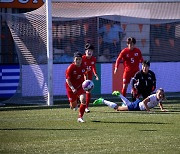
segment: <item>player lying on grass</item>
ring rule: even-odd
[[[114,109],[118,111],[143,111],[145,110],[149,112],[151,108],[153,108],[159,104],[161,111],[168,111],[163,108],[162,102],[165,98],[164,90],[161,88],[157,90],[156,93],[149,96],[142,101],[139,100],[139,99],[134,102],[131,102],[126,98],[122,95],[121,95],[119,91],[115,91],[111,94],[118,96],[122,99],[123,103],[127,106],[118,106],[116,103],[112,102],[109,101],[102,98],[100,98],[94,101],[93,103],[94,105],[101,104],[105,104],[109,106],[109,107]]]

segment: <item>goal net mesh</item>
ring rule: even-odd
[[[140,2],[136,3],[111,3],[107,2],[103,3],[89,2],[52,2],[52,26],[53,48],[53,54],[54,70],[56,64],[64,65],[64,70],[73,59],[73,53],[77,51],[84,53],[84,45],[87,43],[91,43],[95,46],[95,50],[94,54],[97,58],[97,63],[114,63],[121,50],[127,46],[126,41],[127,37],[135,37],[137,41],[136,45],[142,52],[144,59],[148,59],[152,62],[163,63],[169,62],[179,65],[180,59],[180,3],[176,2],[168,3],[169,2],[143,3]],[[39,102],[45,103],[47,101],[48,91],[48,82],[47,51],[46,8],[45,4],[40,8],[31,12],[20,14],[0,14],[5,18],[13,37],[18,55],[20,67],[20,76],[19,85],[13,97],[6,101],[12,103],[22,102],[26,103]],[[53,80],[54,89],[59,86],[59,93],[54,91],[55,95],[65,95],[64,82],[56,84]],[[64,77],[64,73],[62,74],[55,74],[55,76]],[[177,89],[172,92],[179,92]],[[177,81],[168,81],[172,83]],[[170,67],[167,69],[174,69]]]

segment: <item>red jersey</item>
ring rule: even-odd
[[[94,74],[92,73],[97,74],[96,69],[96,59],[93,55],[89,60],[86,56],[87,55],[83,55],[82,60],[83,65],[85,66],[88,71],[87,74],[88,72],[88,79],[92,80],[93,75]]]
[[[86,69],[82,64],[80,67],[76,66],[73,62],[66,70],[65,76],[66,74],[66,79],[69,79],[71,82],[74,88],[77,89],[81,87],[84,80],[84,76],[86,73]],[[66,82],[66,89],[69,91],[71,91],[71,89]]]
[[[128,49],[130,48],[126,48],[122,50],[117,59],[115,65],[115,66],[117,69],[119,65],[121,60],[123,60],[124,70],[127,71],[135,71],[137,70],[138,72],[139,68],[139,63],[143,62],[143,58],[141,52],[138,48],[134,48],[133,50]]]

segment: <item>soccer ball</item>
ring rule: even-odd
[[[94,83],[90,80],[85,80],[82,84],[82,89],[83,87],[84,91],[86,91],[90,92],[94,87]]]

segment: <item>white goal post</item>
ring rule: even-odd
[[[53,50],[52,43],[53,45],[52,38],[52,5],[50,0],[47,0],[46,3],[46,10],[47,26],[47,51],[48,67],[48,95],[47,104],[48,106],[53,105]]]
[[[180,47],[179,43],[180,39],[180,0],[148,0],[143,2],[142,0],[55,0],[50,0],[41,7],[30,12],[15,14],[5,13],[7,14],[0,13],[1,17],[5,17],[5,22],[8,26],[13,39],[15,48],[12,50],[18,54],[17,59],[19,63],[19,80],[15,80],[18,84],[12,97],[5,102],[10,103],[21,103],[25,104],[32,103],[42,103],[49,106],[53,104],[53,97],[56,99],[67,99],[65,85],[65,71],[68,66],[73,60],[73,53],[77,51],[84,53],[84,47],[85,43],[90,42],[95,46],[95,50],[94,54],[97,58],[98,74],[104,73],[111,74],[111,70],[101,70],[105,63],[111,63],[110,69],[119,53],[126,45],[126,39],[128,36],[135,37],[137,41],[136,45],[141,51],[145,59],[149,59],[153,62],[179,62],[180,56],[179,52]],[[112,30],[118,32],[118,37],[115,39],[117,43],[113,44],[104,39],[104,34],[112,26]],[[94,94],[104,94],[103,87],[103,78],[93,91]],[[107,94],[117,87],[115,86],[116,79],[112,79],[109,85]],[[118,88],[122,87],[120,82]],[[163,73],[167,72],[164,69]],[[3,74],[5,77],[7,74]],[[175,92],[180,92],[176,90]]]

